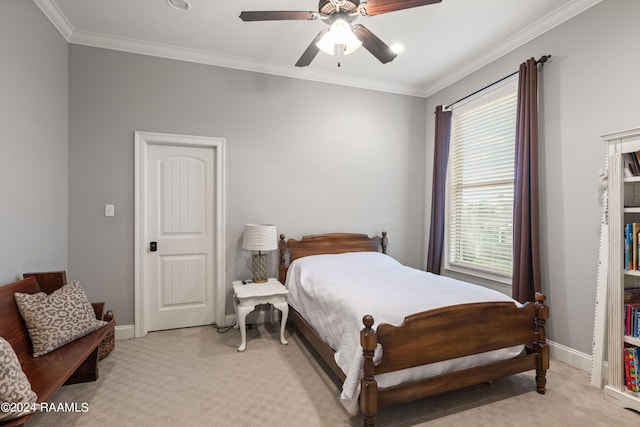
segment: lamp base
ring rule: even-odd
[[[255,283],[264,283],[268,281],[266,273],[267,273],[267,254],[259,254],[253,254],[252,264],[253,276],[252,281]]]

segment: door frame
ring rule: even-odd
[[[224,169],[225,159],[225,138],[174,134],[140,131],[134,131],[134,138],[134,278],[134,332],[136,338],[144,336],[148,333],[148,316],[145,297],[146,293],[144,287],[148,236],[147,236],[145,220],[148,211],[147,188],[147,172],[148,150],[150,145],[161,145],[211,148],[215,150],[214,162],[215,166],[214,178],[215,182],[214,213],[214,267],[214,320],[217,325],[225,326],[225,247],[225,196]]]

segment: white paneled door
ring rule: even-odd
[[[136,324],[136,335],[140,336],[149,331],[206,325],[216,321],[216,306],[216,294],[223,294],[224,282],[220,283],[221,255],[223,246],[218,243],[222,237],[221,216],[221,186],[218,180],[222,179],[220,158],[221,152],[217,145],[196,143],[189,137],[176,135],[137,133],[138,137],[148,136],[141,147],[142,170],[135,175],[140,179],[140,205],[138,250],[142,262],[136,264],[140,269],[139,304],[135,304],[142,312],[136,319],[143,327],[139,332]]]

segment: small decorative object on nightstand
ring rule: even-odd
[[[244,233],[242,246],[244,250],[258,251],[258,254],[253,254],[252,267],[253,276],[252,281],[256,283],[263,283],[267,282],[267,254],[260,253],[263,251],[271,251],[277,249],[277,235],[275,225],[261,224],[245,224]]]
[[[284,336],[285,327],[288,316],[288,306],[286,298],[288,291],[276,278],[269,278],[266,283],[257,284],[251,283],[243,284],[243,281],[238,280],[233,282],[234,299],[234,307],[236,312],[237,322],[237,326],[240,330],[241,336],[241,344],[238,348],[238,352],[246,350],[246,335],[245,322],[247,314],[253,311],[258,304],[271,304],[282,313],[280,332],[280,342],[285,345],[289,343]]]

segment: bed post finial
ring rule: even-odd
[[[549,367],[549,348],[546,342],[546,328],[545,330],[546,321],[549,316],[549,307],[545,305],[546,295],[540,292],[535,292],[535,299],[536,315],[535,324],[536,332],[538,336],[538,340],[534,345],[534,351],[539,354],[536,370],[536,380],[537,392],[541,394],[545,394],[546,388],[546,372]]]
[[[375,349],[377,345],[377,337],[376,333],[372,328],[375,319],[370,315],[364,315],[363,320],[364,327],[360,333],[360,341],[363,352],[364,359],[363,376],[361,383],[360,408],[364,416],[364,426],[374,426],[378,403],[377,400],[377,384],[374,377],[375,369],[373,358]]]
[[[382,236],[381,243],[382,253],[385,254],[387,253],[387,246],[388,242],[387,233],[386,231],[382,231]]]
[[[281,283],[285,283],[286,277],[286,273],[287,269],[285,265],[285,253],[287,245],[285,238],[285,234],[280,234],[279,249],[279,279]]]

